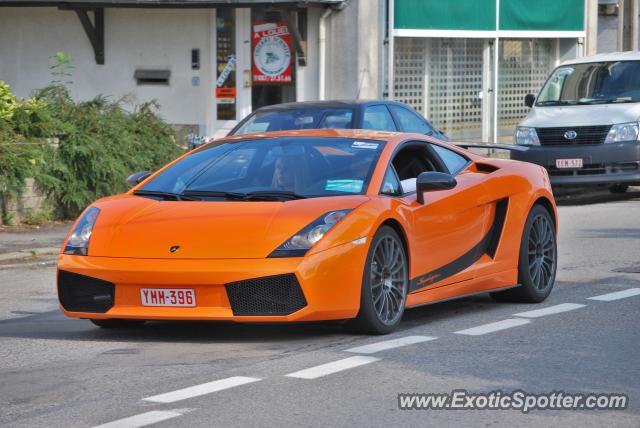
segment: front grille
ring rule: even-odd
[[[234,315],[288,315],[306,306],[306,300],[295,274],[286,274],[241,281],[225,284],[226,289],[232,309]]]
[[[583,168],[575,169],[564,169],[553,166],[548,167],[547,169],[550,176],[578,176],[591,175],[614,174],[625,174],[640,170],[640,163],[636,162],[630,162],[628,163],[603,163],[585,164]]]
[[[541,145],[560,145],[581,144],[594,145],[604,143],[606,137],[612,125],[603,125],[601,126],[590,126],[568,127],[535,128]],[[568,131],[575,131],[577,135],[575,139],[568,139],[563,135]]]
[[[58,293],[61,304],[66,310],[76,312],[84,312],[105,313],[113,306],[114,302],[115,285],[113,283],[90,277],[60,270],[58,273]]]

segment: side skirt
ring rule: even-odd
[[[452,297],[421,303],[411,306],[407,306],[407,308],[416,308],[429,305],[447,302],[477,295],[486,293],[490,293],[502,291],[514,288],[521,286],[521,284],[510,285],[510,286],[495,288],[496,289],[483,290]]]

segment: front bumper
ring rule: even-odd
[[[59,292],[62,310],[68,317],[101,319],[116,318],[158,320],[227,320],[243,322],[283,322],[343,319],[355,317],[359,309],[361,284],[367,246],[348,243],[302,258],[232,259],[199,260],[189,259],[140,259],[60,255],[58,259],[59,277],[62,271],[84,276],[114,284],[113,304],[104,311],[84,312],[72,309]],[[237,308],[232,308],[225,284],[233,283],[235,287],[250,284],[253,279],[294,274],[304,296],[305,307],[286,315],[261,314],[255,315],[237,315]],[[141,306],[140,288],[194,288],[196,296],[196,307],[157,307]]]
[[[519,150],[511,150],[511,159],[534,163],[545,167],[548,172],[552,186],[606,185],[621,184],[640,184],[640,142],[627,142],[626,143],[586,145],[524,146],[517,146]],[[556,168],[556,159],[578,159],[583,159],[583,168],[571,169],[562,169]]]

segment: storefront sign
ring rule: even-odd
[[[224,87],[216,87],[216,98],[218,104],[229,104],[235,102],[236,94],[236,87],[230,87],[228,88]]]
[[[222,87],[226,81],[230,74],[234,69],[237,62],[236,56],[232,55],[228,58],[228,61],[225,67],[221,73],[220,74],[216,82],[216,86],[218,87]]]
[[[275,83],[290,83],[292,80],[292,43],[291,36],[285,23],[279,22],[277,23],[254,23],[253,27],[252,38],[253,55],[252,78],[254,84]]]

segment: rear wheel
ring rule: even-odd
[[[557,265],[557,246],[555,225],[549,212],[542,205],[535,205],[528,216],[522,236],[519,256],[518,275],[519,287],[501,292],[491,293],[492,297],[499,301],[512,301],[532,303],[543,302],[552,290],[555,280]]]
[[[99,327],[109,329],[118,329],[131,328],[138,327],[143,325],[145,321],[144,320],[122,319],[89,319],[93,324]]]
[[[622,194],[626,193],[629,187],[630,186],[626,185],[619,184],[617,185],[611,186],[609,189],[611,193],[616,194]]]
[[[373,238],[367,257],[362,285],[360,310],[356,318],[347,325],[356,331],[369,334],[386,334],[392,332],[400,322],[404,311],[408,286],[408,267],[407,256],[401,239],[396,231],[388,226],[382,226]]]

